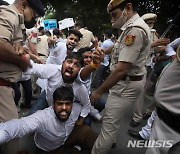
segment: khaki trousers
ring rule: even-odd
[[[115,86],[110,89],[110,92],[108,96],[106,105],[105,110],[105,116],[103,117],[103,121],[100,134],[99,135],[94,145],[92,150],[92,154],[107,154],[109,151],[113,142],[116,137],[117,131],[119,129],[121,122],[122,119],[130,106],[136,101],[140,94],[143,88],[143,80],[141,81],[119,81]]]
[[[14,91],[11,87],[1,86],[0,87],[0,122],[4,122],[12,119],[16,119],[20,116],[18,116],[18,112],[14,101]]]
[[[152,128],[152,133],[151,131],[150,141],[154,141],[159,140],[166,142],[170,140],[172,141],[172,147],[151,147],[147,149],[146,154],[179,154],[180,152],[180,134],[177,132],[176,132],[165,123],[157,116],[156,115]]]
[[[134,105],[133,112],[133,120],[137,122],[140,122],[142,119],[142,114],[143,110],[144,100],[145,93],[144,88],[146,81],[146,75],[145,73],[143,80],[143,89],[140,94]]]

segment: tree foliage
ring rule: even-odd
[[[71,17],[75,19],[77,17],[81,20],[82,20],[85,25],[86,26],[92,31],[96,34],[102,34],[104,30],[111,27],[110,17],[106,10],[107,8],[107,4],[108,4],[110,0],[64,0],[66,1],[60,0],[42,0],[42,1],[46,7],[49,4],[51,4],[55,11],[55,17],[59,20],[61,20],[65,18]],[[159,33],[163,33],[163,32],[166,28],[168,25],[168,21],[169,21],[174,18],[174,16],[178,13],[180,4],[180,1],[178,0],[139,0],[139,9],[138,14],[139,12],[140,16],[146,13],[151,12],[156,13],[158,16],[156,24],[156,28]]]

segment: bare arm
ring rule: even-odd
[[[90,74],[96,69],[96,67],[100,66],[100,64],[103,60],[104,58],[104,54],[100,48],[96,48],[96,50],[94,51],[92,55],[93,61],[94,64],[92,64],[94,65],[90,64],[84,67],[81,71],[80,76],[82,80],[87,80],[85,79],[89,78]]]

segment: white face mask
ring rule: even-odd
[[[149,26],[150,30],[152,30],[154,26],[150,26],[150,28]]]
[[[127,20],[127,16],[125,16],[125,11],[124,9],[121,15],[117,20],[117,21],[112,24],[113,29],[114,28],[119,29],[125,24]]]

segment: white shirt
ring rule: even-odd
[[[111,39],[107,39],[101,44],[101,48],[104,49],[114,45],[114,44]],[[101,64],[101,65],[108,66],[109,65],[109,61],[110,57],[109,54],[107,55],[105,55],[104,60]]]
[[[167,48],[165,49],[166,53],[166,55],[170,57],[171,56],[176,55],[175,49],[180,45],[180,38],[175,39],[174,41],[167,45]]]
[[[53,98],[53,92],[59,87],[67,85],[63,80],[61,71],[62,65],[46,64],[38,64],[31,62],[32,68],[29,68],[27,72],[27,74],[33,74],[42,79],[47,79],[46,85],[45,88],[46,95],[46,99],[50,107],[51,104],[52,106]],[[75,80],[75,81],[72,85],[75,97],[75,100],[79,101],[82,105],[81,117],[85,117],[89,114],[90,108],[90,101],[87,89],[86,88],[79,80]]]
[[[63,65],[62,64],[62,63],[67,55],[67,46],[66,42],[58,42],[56,47],[52,49],[49,49],[49,55],[47,59],[46,63],[51,64]],[[72,52],[76,52],[75,48]]]
[[[7,142],[15,138],[19,138],[31,133],[35,132],[34,140],[37,147],[45,151],[51,151],[56,149],[65,143],[70,134],[71,133],[78,118],[81,110],[81,106],[77,103],[73,103],[73,106],[72,111],[67,121],[63,122],[57,119],[57,118],[52,107],[52,106],[43,110],[40,110],[30,116],[21,118],[22,119],[14,119],[4,123],[0,123],[0,144]]]

